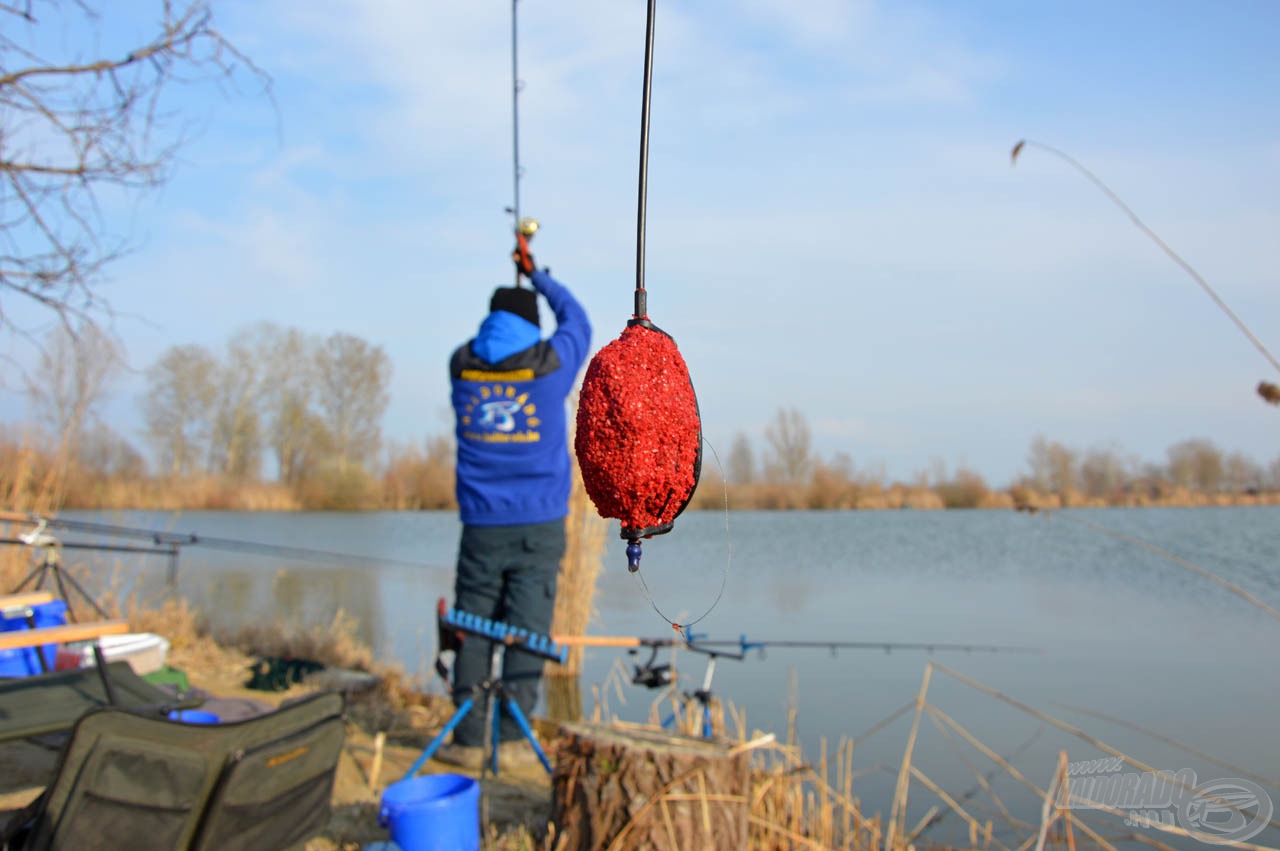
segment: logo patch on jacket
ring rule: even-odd
[[[520,393],[514,385],[496,383],[481,385],[459,412],[463,438],[486,443],[527,443],[540,441],[541,435],[537,430],[542,421],[537,415],[536,405],[529,400],[529,393]]]

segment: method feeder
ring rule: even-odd
[[[647,165],[655,0],[649,0],[646,25],[637,221],[636,282],[633,314],[620,337],[597,352],[587,369],[580,392],[575,448],[586,491],[602,517],[619,519],[630,572],[639,571],[642,539],[669,532],[691,499],[701,473],[701,422],[696,395],[684,360],[673,338],[649,320],[644,274]]]

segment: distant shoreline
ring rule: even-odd
[[[1000,490],[984,490],[958,498],[942,489],[896,484],[885,488],[878,485],[850,488],[836,494],[814,493],[809,488],[768,485],[728,486],[728,507],[735,511],[787,511],[998,510],[1045,511],[1065,508],[1150,507],[1247,507],[1280,505],[1280,492],[1234,493],[1202,493],[1178,486],[1120,493],[1110,498],[1090,496],[1077,492],[1045,493],[1021,486]],[[213,479],[188,479],[147,483],[136,481],[110,483],[81,492],[71,489],[61,507],[66,510],[117,511],[184,511],[217,510],[277,512],[324,511],[455,511],[452,500],[441,499],[428,505],[382,504],[380,499],[354,504],[309,504],[286,486],[273,483],[236,483]],[[718,481],[703,481],[688,510],[724,511],[727,489]]]

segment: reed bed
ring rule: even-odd
[[[575,458],[566,527],[566,551],[560,566],[552,630],[553,634],[578,636],[586,634],[587,627],[595,615],[595,593],[597,580],[602,567],[606,526],[588,497]],[[583,647],[571,647],[566,664],[550,671],[553,676],[577,676],[581,670]]]
[[[594,603],[597,579],[602,568],[606,523],[598,514],[586,493],[577,463],[574,457],[569,509],[566,519],[566,551],[561,563],[557,583],[557,593],[551,633],[561,635],[584,635],[596,612]],[[570,648],[565,665],[546,665],[544,680],[549,717],[556,720],[575,721],[580,719],[583,703],[580,679],[583,651],[580,645]]]
[[[0,508],[16,513],[46,513],[55,511],[61,506],[67,466],[64,452],[62,459],[38,448],[30,436],[25,434],[18,438],[8,436],[0,445]],[[0,546],[0,588],[11,589],[26,577],[32,566],[28,548],[16,546]],[[30,531],[30,527],[0,523],[0,536],[11,539]]]
[[[962,847],[996,851],[1042,851],[1047,845],[1073,851],[1077,846],[1115,849],[1120,843],[1137,843],[1161,849],[1198,836],[1181,825],[1158,821],[1136,825],[1130,813],[1072,790],[1067,747],[1057,750],[1052,764],[1037,767],[1043,785],[1012,763],[1047,727],[1083,744],[1076,756],[1091,758],[1100,752],[1122,766],[1186,787],[1173,773],[1158,770],[1077,727],[934,661],[926,664],[917,696],[856,738],[842,739],[832,748],[823,740],[816,760],[808,759],[794,740],[794,701],[786,743],[757,730],[746,736],[745,716],[731,707],[713,703],[711,716],[717,738],[753,752],[749,809],[751,848],[766,851],[825,849],[904,851],[926,847]],[[937,676],[945,677],[1043,724],[1034,735],[1011,753],[1002,755],[929,700],[930,685]],[[918,763],[922,736],[927,728],[941,735],[975,776],[975,784],[965,792],[947,791],[926,774]],[[854,757],[858,745],[910,716],[900,764],[855,768]],[[867,813],[853,786],[858,778],[874,773],[893,775],[897,780],[888,815]],[[702,718],[700,705],[671,688],[654,701],[651,722],[661,713],[675,710],[678,732],[697,736]],[[1267,790],[1280,789],[1280,782],[1212,757],[1129,721],[1120,724],[1210,761],[1239,777],[1248,777]],[[1039,818],[1033,821],[1013,815],[996,785],[1029,791],[1039,803]],[[1235,810],[1247,820],[1261,816],[1247,804],[1215,798],[1215,803]],[[947,841],[934,840],[929,835],[944,819],[954,823]],[[1269,851],[1265,845],[1240,840],[1230,844],[1248,851]],[[608,682],[597,692],[597,721],[602,714],[601,695],[617,688]],[[542,848],[558,848],[551,833]],[[909,803],[918,812],[913,819],[908,817]],[[1097,713],[1086,713],[1114,722],[1120,721]],[[1280,829],[1273,817],[1268,826]]]

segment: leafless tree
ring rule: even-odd
[[[1270,491],[1280,491],[1280,456],[1278,456],[1267,464],[1263,473],[1263,484],[1264,488]]]
[[[1221,451],[1208,439],[1190,439],[1171,446],[1167,451],[1169,476],[1174,484],[1204,493],[1213,493],[1219,491],[1223,478],[1223,459]]]
[[[234,334],[227,345],[225,361],[220,365],[217,380],[217,407],[213,430],[214,468],[225,474],[237,478],[256,477],[260,470],[263,441],[260,408],[267,391],[267,381],[272,365],[269,359],[280,332],[276,327],[265,322],[242,329]]]
[[[210,0],[154,0],[149,35],[125,41],[120,34],[132,29],[119,24],[131,13],[91,0],[12,0],[0,3],[0,291],[32,299],[68,321],[72,316],[87,317],[107,305],[98,293],[103,265],[119,255],[125,245],[97,206],[102,191],[136,193],[163,184],[185,137],[172,88],[198,82],[231,82],[246,77],[267,92],[271,81],[222,35],[213,22]],[[0,327],[12,326],[0,301]]]
[[[316,451],[323,429],[312,408],[316,385],[315,352],[317,344],[313,338],[294,328],[285,329],[270,324],[257,326],[258,344],[266,370],[260,409],[266,432],[266,442],[275,458],[279,481],[292,485],[297,484],[309,462],[316,458]]]
[[[1080,478],[1081,486],[1085,494],[1092,497],[1110,498],[1123,489],[1130,479],[1129,469],[1133,466],[1126,462],[1117,449],[1101,446],[1087,450],[1080,464]]]
[[[807,478],[813,467],[811,431],[804,415],[794,408],[788,409],[780,408],[774,420],[765,427],[765,437],[772,450],[768,466],[771,473],[780,481],[791,484],[799,484]]]
[[[66,325],[57,326],[45,336],[37,364],[26,378],[26,393],[35,415],[53,434],[65,451],[73,454],[80,445],[84,429],[95,421],[97,410],[104,398],[111,378],[119,372],[123,362],[118,343],[96,326],[86,323],[74,332]]]
[[[84,431],[77,456],[86,471],[96,475],[129,479],[136,479],[145,474],[146,466],[144,458],[135,447],[104,424],[98,424]]]
[[[172,346],[147,371],[149,387],[144,398],[144,414],[148,434],[158,453],[163,471],[172,475],[184,475],[193,472],[209,455],[209,445],[216,395],[217,360],[205,349],[197,345]]]
[[[1263,487],[1264,473],[1262,466],[1252,459],[1238,452],[1229,454],[1223,462],[1223,473],[1226,486],[1231,493],[1238,493],[1259,490]]]
[[[746,435],[742,433],[735,434],[727,459],[727,473],[730,482],[736,485],[746,485],[754,482],[756,475],[756,459],[750,441]]]
[[[332,444],[332,452],[339,471],[345,472],[349,465],[366,465],[374,460],[381,444],[381,421],[390,399],[387,390],[391,369],[390,360],[383,349],[353,335],[336,332],[327,338],[316,352],[317,405]]]
[[[1042,436],[1036,436],[1032,442],[1028,458],[1031,484],[1043,493],[1056,493],[1064,495],[1075,489],[1078,476],[1078,464],[1075,452],[1061,443],[1049,441]]]

